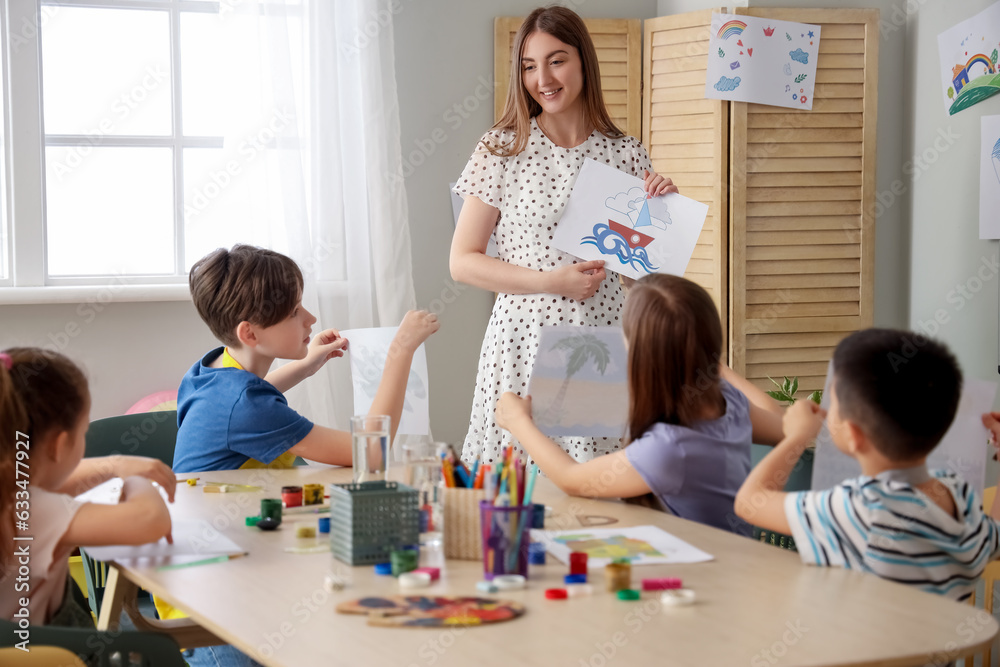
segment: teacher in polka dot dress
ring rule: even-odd
[[[557,6],[535,9],[518,30],[512,53],[511,77],[503,117],[481,139],[454,189],[464,200],[449,255],[453,279],[498,293],[481,351],[469,429],[461,457],[467,462],[495,463],[512,437],[494,422],[495,401],[507,390],[526,396],[541,327],[553,325],[619,326],[624,291],[615,274],[607,275],[602,261],[580,261],[552,246],[552,238],[584,160],[588,157],[643,179],[650,197],[678,191],[670,179],[654,174],[646,151],[637,139],[626,135],[612,122],[603,101],[597,56],[591,37],[579,16],[567,8]],[[580,463],[621,447],[620,439],[567,437],[555,440]],[[500,258],[485,255],[490,236],[494,238]]]

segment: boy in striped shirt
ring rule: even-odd
[[[734,501],[737,515],[762,528],[793,535],[803,563],[854,568],[960,601],[970,596],[985,566],[1000,550],[1000,532],[994,520],[982,513],[981,502],[965,480],[943,471],[928,472],[925,459],[944,436],[956,413],[963,379],[955,358],[943,345],[912,332],[870,328],[847,337],[835,348],[829,414],[807,399],[798,401],[784,415],[784,439],[748,476]],[[818,433],[825,417],[835,446],[858,461],[863,475],[829,490],[784,493],[782,489],[794,464]]]

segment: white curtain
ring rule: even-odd
[[[295,122],[281,126],[273,158],[267,161],[268,207],[276,219],[272,247],[290,254],[301,266],[305,280],[304,306],[320,319],[313,331],[396,325],[415,303],[405,191],[401,179],[394,177],[401,172],[399,115],[394,66],[392,7],[388,0],[257,0],[232,5],[235,13],[257,17],[261,48],[258,63],[261,70],[260,104],[273,110],[294,110]],[[290,405],[319,424],[346,429],[353,402],[347,359],[335,359],[315,376],[287,393]]]

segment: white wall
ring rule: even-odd
[[[92,398],[91,418],[95,419],[123,413],[139,399],[155,392],[176,389],[184,372],[206,351],[217,344],[190,302],[102,303],[98,302],[69,304],[0,306],[0,349],[15,346],[38,346],[56,349],[84,366],[90,379]]]
[[[493,124],[493,20],[495,16],[524,16],[537,6],[549,3],[541,0],[509,0],[502,2],[456,2],[452,0],[425,0],[405,3],[394,24],[398,92],[401,112],[403,157],[414,169],[406,178],[418,305],[441,311],[442,329],[428,343],[431,391],[431,422],[437,439],[461,443],[467,431],[478,359],[493,300],[492,293],[451,282],[448,266],[448,252],[454,227],[448,184],[458,178],[480,137]],[[649,18],[656,15],[656,0],[581,1],[565,2],[585,18]]]

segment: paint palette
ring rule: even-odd
[[[425,596],[394,596],[384,597],[374,596],[347,601],[337,605],[336,612],[348,614],[368,614],[368,625],[392,627],[439,627],[472,626],[508,621],[526,613],[523,605],[512,601],[477,597]]]

